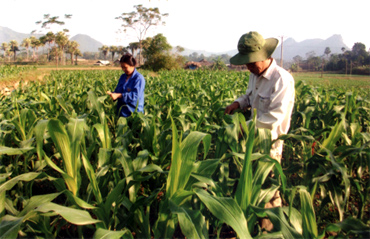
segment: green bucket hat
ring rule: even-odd
[[[276,48],[278,44],[278,39],[274,38],[269,38],[265,39],[257,32],[252,31],[241,36],[238,43],[238,49],[239,53],[234,56],[230,59],[230,63],[234,65],[242,65],[255,62],[263,61],[269,58],[272,54]]]

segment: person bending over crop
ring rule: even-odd
[[[130,54],[126,54],[121,57],[120,62],[121,67],[124,72],[121,76],[119,80],[116,88],[113,92],[107,91],[107,95],[108,93],[115,102],[117,99],[117,114],[120,116],[127,117],[131,115],[135,110],[137,105],[137,112],[144,112],[144,98],[145,80],[143,76],[135,69],[136,61],[134,57]]]
[[[246,94],[241,96],[225,109],[225,114],[232,114],[237,108],[245,109],[249,107],[257,109],[257,119],[256,126],[262,128],[266,128],[271,130],[272,140],[276,140],[279,136],[288,132],[293,108],[295,95],[294,82],[292,75],[282,68],[278,66],[275,60],[271,56],[278,44],[278,40],[274,38],[269,38],[265,39],[257,32],[250,32],[241,36],[238,45],[238,53],[230,59],[230,63],[236,65],[242,65],[246,64],[247,68],[251,72]],[[282,157],[283,144],[283,140],[277,140],[272,146],[270,152],[270,156],[280,162]],[[277,207],[281,207],[281,199],[279,191],[277,191],[271,201],[265,205],[265,208]],[[269,220],[265,219],[261,221],[261,227],[269,231],[274,227]]]

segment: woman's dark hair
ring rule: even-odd
[[[130,54],[128,53],[124,55],[123,55],[120,60],[120,63],[125,63],[131,66],[136,66],[136,62],[135,58]]]

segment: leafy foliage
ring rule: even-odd
[[[296,101],[289,133],[280,137],[285,143],[282,165],[268,156],[271,143],[269,131],[255,128],[253,119],[247,124],[248,114],[241,112],[231,115],[224,115],[224,107],[245,91],[248,81],[248,74],[244,72],[178,70],[153,72],[141,71],[147,80],[145,114],[135,113],[130,118],[118,118],[115,114],[115,105],[104,92],[114,87],[121,71],[54,71],[44,83],[32,82],[30,86],[13,91],[9,97],[0,96],[0,235],[11,238],[24,237],[58,237],[169,238],[173,237],[202,238],[226,237],[253,238],[275,237],[294,238],[354,237],[367,235],[369,228],[369,203],[370,115],[368,93],[359,88],[352,91],[309,86],[299,81],[296,85]],[[285,201],[283,208],[263,209],[278,189]],[[257,221],[267,216],[274,224],[274,230],[265,236]],[[274,171],[274,177],[268,177],[270,171]]]

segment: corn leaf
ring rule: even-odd
[[[303,236],[296,231],[290,224],[287,220],[285,216],[282,208],[278,207],[266,209],[251,206],[253,210],[258,216],[259,217],[264,217],[268,216],[268,217],[272,223],[274,228],[274,231],[281,231],[281,232],[284,236],[284,238],[289,239],[294,239],[303,238]]]
[[[203,239],[208,238],[208,233],[204,217],[199,210],[190,210],[184,207],[179,206],[174,203],[170,201],[170,205],[171,211],[172,213],[177,215],[178,216],[179,224],[181,228],[182,233],[188,238],[196,238]]]
[[[72,157],[72,153],[70,140],[68,134],[66,130],[60,121],[55,119],[51,119],[48,124],[48,130],[51,137],[55,145],[62,157],[66,170],[67,174],[73,178],[75,176],[74,173],[73,167],[74,163]]]
[[[218,218],[220,221],[224,222],[233,228],[238,235],[239,238],[246,238],[244,239],[252,238],[248,230],[247,221],[244,216],[244,214],[242,210],[235,201],[234,199],[230,198],[213,196],[201,189],[195,189],[194,191],[200,199],[206,206],[214,216]]]
[[[100,239],[133,239],[133,237],[131,233],[128,229],[124,229],[120,231],[112,231],[100,228],[98,228],[95,233],[93,237],[93,238]]]
[[[47,126],[49,122],[49,120],[40,120],[35,127],[35,133],[37,148],[37,152],[39,160],[42,160],[44,154],[43,152],[43,148],[44,134]]]
[[[243,167],[240,177],[235,195],[235,199],[238,204],[247,217],[247,208],[250,204],[252,199],[253,174],[252,169],[252,157],[253,147],[255,135],[254,130],[255,132],[255,120],[249,124],[249,126],[246,146],[246,150]],[[256,116],[256,111],[255,114]]]
[[[95,173],[94,169],[91,164],[89,160],[88,161],[84,153],[82,155],[82,160],[85,170],[86,173],[89,179],[92,190],[96,200],[98,203],[99,205],[103,201],[100,190]]]
[[[302,223],[303,235],[304,238],[316,238],[318,235],[316,219],[315,212],[313,206],[312,199],[310,194],[304,187],[300,187],[299,190],[301,206]]]
[[[45,213],[52,211],[61,216],[66,220],[71,223],[77,225],[85,225],[92,224],[100,222],[100,220],[93,219],[87,211],[58,205],[58,204],[53,203],[49,202],[38,206],[35,210],[40,212]]]
[[[172,151],[171,162],[171,166],[167,180],[166,190],[168,194],[168,198],[170,198],[176,191],[179,187],[179,181],[180,177],[179,177],[181,169],[181,165],[182,161],[181,156],[180,144],[178,140],[178,135],[176,126],[171,116],[172,136]]]
[[[34,149],[34,147],[15,148],[8,147],[4,146],[0,146],[0,155],[20,155],[24,154],[29,151]]]
[[[48,203],[52,201],[59,196],[62,192],[58,193],[56,193],[40,195],[31,197],[30,199],[22,211],[16,216],[21,217],[23,217],[24,216],[32,210],[33,210],[38,206],[41,204]]]
[[[0,237],[1,239],[5,239],[14,238],[14,239],[18,238],[18,234],[20,230],[22,224],[29,218],[35,216],[35,212],[32,212],[22,217],[15,217],[10,215],[6,215],[1,218],[0,225]]]
[[[11,179],[0,185],[0,194],[4,192],[9,190],[19,182],[21,181],[25,181],[26,182],[31,181],[38,177],[41,173],[29,172],[31,173],[27,173],[19,175]]]
[[[340,138],[342,134],[345,130],[345,125],[344,127],[345,121],[343,120],[339,122],[332,128],[332,129],[328,137],[323,141],[322,146],[322,147],[327,149],[328,150],[333,151],[335,146],[337,142]]]

